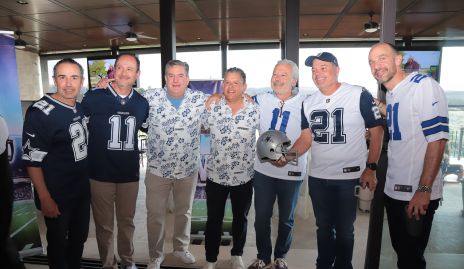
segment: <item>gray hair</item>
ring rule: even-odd
[[[186,72],[187,77],[189,74],[189,66],[187,62],[185,62],[178,60],[171,60],[167,62],[165,66],[165,72],[170,68],[174,66],[183,66]]]
[[[295,62],[291,61],[293,60],[285,59],[281,59],[283,60],[279,60],[276,65],[282,64],[286,64],[291,66],[292,68],[292,78],[298,81],[299,77],[299,69]]]

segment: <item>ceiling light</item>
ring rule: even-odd
[[[367,23],[364,24],[364,31],[368,33],[372,33],[376,32],[379,28],[379,24],[373,20],[373,18],[374,12],[370,11],[368,15],[369,15],[370,19]]]
[[[126,35],[126,40],[130,42],[134,42],[137,41],[137,35],[133,32],[127,32]]]
[[[371,21],[368,22],[364,24],[364,28],[365,32],[369,33],[373,33],[377,31],[379,26],[377,22]]]
[[[27,42],[21,39],[22,32],[20,31],[15,31],[15,33],[18,37],[15,40],[15,48],[20,49],[25,49],[27,45]]]
[[[15,40],[15,48],[20,49],[25,49],[27,45],[26,41],[23,40],[19,38]]]

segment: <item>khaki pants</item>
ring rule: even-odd
[[[180,179],[172,179],[159,177],[147,171],[145,182],[146,186],[147,225],[149,253],[151,259],[159,257],[163,255],[165,234],[165,222],[168,205],[168,199],[171,191],[173,192],[174,208],[174,212],[175,218],[174,223],[173,246],[173,251],[184,251],[188,250],[190,239],[191,217],[192,206],[198,174],[197,172],[191,176]]]
[[[91,202],[96,231],[96,237],[101,261],[104,268],[108,268],[117,269],[117,260],[114,254],[114,237],[113,233],[114,221],[114,212],[116,212],[117,228],[117,247],[122,266],[127,266],[134,263],[133,256],[134,249],[133,244],[133,236],[135,227],[133,221],[135,213],[137,195],[138,195],[139,182],[119,183],[103,182],[90,179],[91,191]]]

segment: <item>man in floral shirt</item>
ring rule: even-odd
[[[188,250],[190,239],[191,215],[193,201],[198,173],[198,168],[200,153],[200,129],[206,115],[205,102],[205,93],[188,89],[189,79],[189,67],[187,63],[177,60],[171,60],[166,65],[165,72],[166,88],[149,90],[144,95],[149,103],[149,122],[147,154],[148,160],[148,167],[145,181],[146,187],[147,224],[150,261],[147,269],[159,269],[164,259],[163,253],[165,232],[165,219],[169,196],[172,190],[174,201],[174,212],[175,218],[173,240],[173,256],[188,264],[195,263],[195,258]]]
[[[225,72],[223,84],[224,95],[215,106],[208,111],[207,126],[210,130],[211,136],[211,156],[208,162],[208,179],[206,183],[207,205],[207,219],[205,237],[206,262],[205,269],[215,269],[219,252],[225,204],[228,196],[230,194],[233,216],[232,230],[233,244],[231,251],[231,263],[233,269],[245,268],[242,259],[243,249],[246,240],[247,226],[247,217],[251,204],[253,191],[251,179],[254,173],[254,164],[256,133],[259,126],[259,113],[258,106],[249,101],[243,95],[246,88],[246,76],[242,69],[236,68],[230,68]]]

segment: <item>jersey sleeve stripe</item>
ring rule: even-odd
[[[426,121],[423,121],[421,124],[422,128],[425,129],[438,124],[446,124],[446,126],[449,122],[449,121],[447,117],[445,117],[438,116],[434,118]]]
[[[447,125],[443,125],[441,124],[431,128],[423,129],[423,134],[426,136],[428,136],[436,134],[441,132],[448,133],[449,133],[449,126]]]
[[[421,124],[423,129],[433,126],[439,123],[444,124],[448,124],[448,118],[446,117],[441,117],[439,116],[432,119],[424,121]]]

